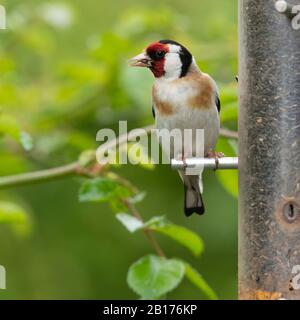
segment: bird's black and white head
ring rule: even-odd
[[[156,78],[160,78],[173,79],[184,77],[188,72],[191,66],[194,62],[193,57],[189,51],[185,47],[178,43],[174,41],[170,40],[161,40],[151,44],[146,48],[144,52],[130,60],[131,66],[146,67],[150,69]]]

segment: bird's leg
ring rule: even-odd
[[[207,155],[208,158],[214,158],[216,163],[216,168],[214,170],[216,171],[218,169],[219,165],[219,159],[225,156],[224,153],[220,152],[212,151],[212,150],[208,152]]]
[[[180,160],[183,162],[183,166],[185,170],[187,168],[186,157],[184,149],[183,149],[181,153],[178,154],[176,158],[179,160]]]

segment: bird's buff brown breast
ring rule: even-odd
[[[192,74],[185,76],[187,77],[176,79],[169,83],[174,89],[174,86],[190,88],[194,89],[192,94],[190,95],[187,94],[183,103],[187,108],[192,108],[201,110],[211,108],[214,104],[214,99],[215,91],[213,83],[211,79],[208,75],[204,74],[199,74],[190,73]],[[160,99],[156,86],[154,86],[152,92],[153,102],[159,115],[164,116],[168,116],[176,113],[172,105],[169,101]]]
[[[196,89],[197,95],[193,96],[188,99],[187,106],[198,109],[206,109],[212,107],[214,99],[213,98],[215,92],[212,81],[209,76],[203,74],[200,76],[194,77],[191,81],[197,90]]]
[[[152,94],[153,100],[153,104],[154,104],[159,115],[164,116],[172,115],[174,112],[174,111],[170,103],[166,101],[159,99],[156,88],[154,87],[153,86]]]

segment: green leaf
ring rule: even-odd
[[[133,216],[129,214],[125,213],[118,213],[116,216],[116,217],[126,228],[126,229],[132,233],[139,230],[146,228],[147,228],[150,226],[158,223],[165,219],[165,217],[154,217],[147,222],[145,223]]]
[[[26,223],[27,221],[27,216],[25,210],[16,204],[10,202],[0,201],[0,224],[9,223]]]
[[[129,209],[128,208],[126,204],[121,200],[123,199],[117,198],[114,198],[110,199],[110,205],[111,209],[114,213],[125,212]]]
[[[130,203],[135,204],[140,202],[143,201],[147,194],[146,192],[140,192],[138,193],[132,197],[131,197],[126,200]]]
[[[194,232],[184,227],[176,225],[170,222],[163,216],[156,216],[152,218],[148,221],[144,223],[139,220],[131,215],[124,213],[120,213],[116,215],[116,216],[119,221],[132,233],[141,229],[146,228],[150,229],[153,231],[158,232],[176,241],[191,251],[195,256],[199,256],[204,250],[204,245],[202,239]]]
[[[180,226],[170,223],[166,223],[162,222],[164,223],[159,223],[158,225],[154,225],[149,227],[150,229],[165,235],[176,241],[191,251],[195,256],[199,256],[203,251],[204,249],[204,245],[202,239],[194,232],[184,227]]]
[[[24,149],[24,150],[28,151],[32,150],[33,146],[33,142],[32,138],[27,132],[23,131],[21,131],[20,134],[20,142],[22,145]]]
[[[213,290],[203,278],[199,272],[190,265],[187,263],[185,263],[185,277],[193,284],[198,288],[211,300],[217,300],[218,298],[216,294]]]
[[[144,227],[144,225],[142,221],[138,219],[131,215],[124,213],[120,213],[116,215],[116,217],[127,229],[129,231],[132,233]]]
[[[149,255],[140,259],[131,266],[128,272],[127,279],[128,284],[131,289],[143,298],[148,299],[156,299],[175,289],[179,285],[183,278],[185,270],[184,262],[174,259],[167,259],[153,255]]]
[[[165,216],[155,216],[151,218],[151,219],[144,223],[144,227],[149,227],[147,228],[153,227],[160,224],[165,223],[167,223],[167,220]]]
[[[79,192],[79,202],[104,202],[123,195],[126,193],[125,188],[121,186],[116,182],[110,179],[104,178],[98,178],[86,181],[82,185]]]

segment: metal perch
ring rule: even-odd
[[[171,165],[172,169],[177,170],[187,168],[198,168],[211,169],[215,170],[220,169],[238,169],[238,158],[236,157],[224,157],[219,159],[211,158],[189,158],[184,160],[186,161],[174,159],[171,160]]]

